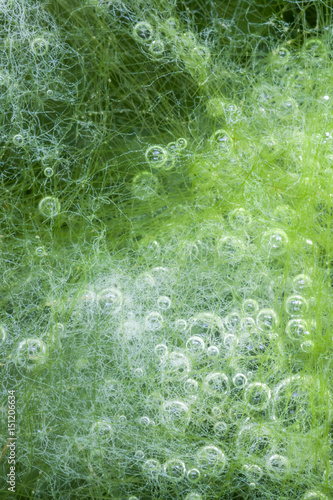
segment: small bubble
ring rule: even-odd
[[[223,471],[226,465],[227,460],[225,454],[217,447],[212,445],[208,445],[201,448],[197,453],[197,459],[201,470],[206,473],[214,473],[212,472],[218,473]]]
[[[158,344],[157,346],[156,344],[154,351],[156,355],[157,356],[161,358],[168,355],[168,349],[166,345],[164,344]]]
[[[284,230],[278,229],[273,229],[266,232],[264,236],[264,245],[270,257],[277,257],[283,255],[286,251],[288,247],[289,241],[287,235]]]
[[[307,323],[305,320],[301,319],[291,319],[287,324],[286,328],[286,332],[290,339],[293,340],[302,340],[305,336],[310,334]]]
[[[1,325],[0,326],[0,340],[1,342],[5,342],[6,338],[6,332],[5,328]]]
[[[295,276],[292,282],[293,283],[293,287],[295,291],[300,293],[305,292],[311,289],[312,282],[310,278],[310,277],[305,274],[300,274],[296,276]]]
[[[220,155],[227,156],[231,153],[233,146],[233,142],[231,138],[225,130],[221,129],[216,131],[213,135],[210,140],[212,144],[216,146]]]
[[[130,500],[138,500],[140,499],[136,496],[131,496],[127,499]]]
[[[42,199],[39,203],[38,207],[43,216],[50,217],[52,217],[58,215],[61,209],[61,206],[59,201],[58,198],[53,197],[49,196]]]
[[[189,409],[187,405],[181,401],[168,401],[163,404],[162,409],[162,419],[164,424],[171,429],[179,429],[185,427],[188,423],[190,419]]]
[[[192,492],[188,493],[184,499],[185,500],[203,500],[203,498],[199,493],[195,492]]]
[[[36,338],[29,338],[20,342],[17,351],[17,356],[16,360],[19,365],[24,366],[28,369],[31,369],[37,365],[42,364],[45,360],[46,350],[46,346],[40,339]]]
[[[302,351],[307,353],[313,351],[314,349],[314,342],[310,340],[305,340],[301,345],[301,349]]]
[[[138,41],[148,43],[146,42],[151,42],[153,37],[153,29],[151,25],[149,23],[145,22],[139,22],[134,26],[133,30],[133,34],[134,36]]]
[[[238,208],[236,209],[231,211],[228,215],[229,222],[231,226],[235,229],[244,228],[250,226],[252,221],[251,215],[243,208]]]
[[[187,145],[187,140],[184,138],[178,138],[176,142],[178,148],[181,149],[186,149]]]
[[[167,461],[164,466],[164,472],[167,477],[176,481],[182,479],[185,475],[186,470],[184,462],[178,459],[173,459],[168,461]]]
[[[39,247],[35,249],[35,252],[36,256],[41,257],[43,257],[47,255],[46,251],[44,247]]]
[[[259,466],[255,465],[244,465],[242,469],[243,474],[246,476],[249,481],[257,482],[261,479],[263,475],[263,471],[262,470]]]
[[[274,330],[279,324],[279,319],[275,311],[272,309],[266,308],[268,309],[263,309],[259,311],[257,318],[257,324],[260,330],[267,332]]]
[[[191,369],[191,363],[188,357],[183,354],[184,353],[178,352],[172,352],[167,359],[164,365],[164,373],[167,378],[172,379],[181,379],[187,377]]]
[[[292,295],[287,298],[285,304],[285,308],[287,313],[292,316],[304,316],[307,312],[309,307],[306,299],[300,295]]]
[[[154,459],[148,459],[143,465],[143,470],[146,474],[153,475],[158,474],[160,471],[160,463],[158,460]]]
[[[47,51],[50,43],[43,38],[39,37],[40,38],[35,38],[31,43],[31,49],[34,54],[39,55],[44,55]]]
[[[161,40],[153,40],[149,47],[149,52],[155,56],[159,56],[163,55],[165,49],[164,44]]]
[[[213,359],[214,359],[218,358],[219,354],[219,350],[217,346],[210,346],[207,350],[207,356]]]
[[[54,172],[52,168],[50,167],[46,167],[44,170],[44,174],[47,178],[51,178],[53,176]]]
[[[141,450],[137,450],[135,454],[135,458],[139,460],[140,460],[144,459],[145,455],[143,451]]]
[[[47,97],[48,95],[49,97],[53,95],[53,90],[49,89],[48,89],[46,93],[47,93]]]
[[[92,426],[89,433],[97,435],[102,438],[105,439],[109,439],[112,435],[112,429],[111,424],[105,421],[96,421]]]
[[[97,295],[97,300],[100,307],[103,312],[107,312],[112,313],[118,311],[122,304],[122,298],[123,300],[122,293],[116,288],[107,288],[100,291]]]
[[[149,417],[145,416],[142,416],[139,420],[140,425],[145,426],[145,427],[150,425],[151,421]]]
[[[268,467],[270,468],[275,472],[280,473],[284,473],[287,471],[289,463],[287,458],[283,456],[276,454],[268,458],[267,463]]]
[[[249,316],[256,316],[256,315],[259,310],[259,305],[257,301],[253,299],[245,299],[242,304],[242,308],[244,313]]]
[[[187,478],[190,483],[195,483],[199,480],[201,475],[199,470],[195,468],[191,469],[187,472]]]
[[[127,420],[127,417],[125,415],[122,415],[118,416],[118,423],[123,425],[126,424]]]
[[[186,381],[184,384],[184,388],[187,393],[192,394],[196,394],[198,391],[199,386],[197,381],[193,379],[190,378],[186,380]]]
[[[187,325],[187,324],[186,320],[182,319],[178,319],[177,321],[176,319],[175,327],[177,331],[182,332],[186,331]]]
[[[145,156],[147,161],[152,167],[159,168],[163,167],[166,163],[168,159],[168,153],[167,151],[164,147],[157,145],[149,147],[146,151]]]
[[[133,196],[141,200],[147,200],[157,196],[159,186],[159,182],[156,176],[150,172],[145,171],[138,174],[133,178],[132,183],[132,192]]]
[[[193,355],[197,355],[203,352],[205,348],[205,344],[202,338],[198,336],[193,336],[188,339],[186,343],[186,349]]]
[[[248,405],[251,410],[260,411],[264,409],[269,405],[271,397],[271,392],[269,388],[266,384],[256,382],[248,385],[247,389],[246,389],[244,394],[244,398]]]
[[[146,316],[145,320],[145,324],[146,328],[153,331],[157,331],[163,328],[163,318],[161,314],[157,312],[151,312]]]
[[[24,144],[24,139],[22,135],[20,134],[16,134],[13,138],[14,145],[15,144],[17,145],[20,146]]]
[[[159,309],[164,310],[164,311],[170,309],[171,305],[171,301],[169,297],[164,296],[160,296],[157,301],[157,306],[158,304]]]
[[[244,388],[247,383],[247,379],[245,375],[241,373],[237,373],[233,378],[233,384],[238,388]]]
[[[229,381],[227,376],[224,373],[218,372],[216,373],[210,373],[205,377],[203,386],[209,393],[218,396],[223,396],[229,392]]]
[[[221,421],[217,422],[216,422],[213,429],[215,434],[221,437],[226,435],[228,428],[227,424],[225,422]]]
[[[133,370],[135,371],[133,372],[135,377],[139,378],[143,377],[144,373],[144,370],[141,368],[137,368]]]

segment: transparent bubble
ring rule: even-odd
[[[219,348],[216,346],[210,346],[207,350],[207,356],[212,359],[215,359],[219,357]]]
[[[1,71],[0,74],[0,86],[8,85],[10,77],[8,73],[3,71]]]
[[[43,257],[47,255],[45,248],[46,247],[39,247],[35,249],[35,253],[37,257]]]
[[[306,53],[307,57],[309,54],[314,57],[319,57],[321,58],[326,56],[327,55],[327,51],[325,43],[320,39],[318,38],[311,38],[304,42],[304,48],[307,54]]]
[[[131,496],[127,499],[130,500],[138,500],[140,499],[136,496]]]
[[[289,462],[287,458],[283,456],[276,454],[275,454],[268,458],[267,463],[268,467],[273,471],[276,473],[286,473],[289,465]]]
[[[193,379],[190,378],[186,380],[186,381],[184,384],[184,388],[187,394],[196,394],[198,391],[199,386],[197,381]]]
[[[238,341],[235,335],[229,334],[230,335],[226,335],[223,340],[223,344],[226,349],[229,350],[236,346],[238,342]]]
[[[259,466],[255,465],[247,465],[247,464],[243,466],[242,471],[243,473],[249,481],[256,482],[260,481],[263,475],[263,471],[262,470]]]
[[[187,145],[187,140],[184,138],[178,138],[176,142],[178,149],[186,149]]]
[[[147,258],[148,259],[152,260],[158,258],[160,254],[161,250],[160,244],[155,240],[148,240],[148,244],[146,239],[142,245],[142,246],[144,253]]]
[[[200,313],[191,319],[191,335],[197,336],[205,338],[207,341],[210,340],[220,339],[224,332],[224,325],[222,319],[218,316],[212,313]]]
[[[63,324],[59,322],[57,322],[54,326],[54,333],[61,336],[64,332],[65,329]]]
[[[225,324],[228,331],[235,331],[240,327],[241,321],[241,316],[238,312],[234,311],[227,315],[225,319]]]
[[[146,416],[141,416],[143,417],[140,417],[139,421],[140,425],[144,426],[145,427],[150,425],[151,423],[151,422],[150,418]]]
[[[176,481],[183,479],[185,475],[186,472],[185,463],[178,459],[173,459],[167,461],[164,466],[164,472],[167,477]]]
[[[44,170],[44,174],[47,178],[51,178],[53,176],[54,172],[52,168],[50,167],[46,167]]]
[[[220,438],[226,435],[228,428],[227,424],[225,422],[221,421],[217,422],[216,422],[213,429],[215,434]]]
[[[186,320],[182,319],[177,319],[175,325],[177,331],[182,332],[186,331],[187,328],[187,324]]]
[[[136,39],[141,42],[147,43],[152,41],[154,33],[152,26],[149,23],[145,22],[139,22],[134,26],[133,30],[133,34]]]
[[[92,426],[90,430],[90,433],[106,440],[110,439],[112,436],[113,432],[112,427],[109,422],[103,421],[96,421]]]
[[[2,343],[5,342],[6,338],[6,331],[4,327],[5,326],[0,325],[0,340]]]
[[[225,130],[221,129],[215,132],[212,136],[210,140],[212,144],[218,148],[219,155],[224,156],[228,156],[231,154],[233,146],[233,142],[231,138]]]
[[[247,383],[247,379],[245,375],[241,373],[237,373],[233,378],[233,384],[238,388],[244,388]]]
[[[306,315],[308,311],[308,304],[307,300],[303,297],[299,295],[292,295],[287,298],[285,304],[285,308],[287,313],[292,316],[296,316],[297,317]]]
[[[46,346],[40,339],[36,338],[29,338],[20,342],[17,351],[16,363],[20,365],[26,367],[27,369],[31,369],[38,365],[42,364],[46,358]]]
[[[193,336],[188,339],[186,343],[186,349],[193,355],[197,355],[201,354],[204,350],[205,348],[205,344],[202,338],[198,336]]]
[[[160,296],[157,301],[157,306],[158,304],[159,309],[163,310],[167,310],[170,309],[171,305],[171,299],[168,297],[164,296]]]
[[[310,340],[305,340],[307,341],[302,342],[301,347],[300,345],[302,351],[307,353],[313,351],[315,346],[314,342]]]
[[[164,147],[157,145],[149,147],[146,151],[145,156],[147,161],[151,166],[155,168],[159,168],[163,167],[166,163],[169,157],[167,150]]]
[[[49,43],[48,41],[43,38],[39,37],[40,38],[35,38],[31,43],[31,49],[34,54],[39,55],[43,55],[48,51]]]
[[[171,429],[182,428],[188,424],[190,419],[190,415],[188,406],[184,402],[175,400],[173,401],[168,401],[163,403],[162,408],[162,420],[165,426]]]
[[[22,135],[20,134],[16,134],[13,138],[13,143],[16,145],[20,146],[24,144],[24,139]]]
[[[259,382],[255,382],[248,385],[246,389],[244,394],[244,398],[249,408],[256,411],[260,411],[266,409],[270,403],[271,397],[271,391],[267,385]]]
[[[272,331],[277,328],[279,324],[279,320],[278,316],[274,310],[272,309],[266,308],[268,309],[263,309],[259,311],[257,318],[257,325],[259,329],[265,332],[269,332]]]
[[[116,288],[107,288],[100,291],[97,295],[97,300],[100,307],[103,312],[112,313],[118,311],[122,304],[123,297],[121,292]]]
[[[312,285],[312,281],[308,275],[304,274],[300,274],[296,276],[295,276],[292,282],[294,290],[299,293],[306,292],[310,290]]]
[[[142,368],[138,367],[139,368],[135,368],[133,373],[135,377],[139,378],[143,377],[144,373],[144,370]]]
[[[272,447],[273,440],[271,431],[261,423],[250,423],[242,426],[237,436],[236,441],[236,448],[242,455],[245,451],[250,455],[263,455],[267,454]]]
[[[157,312],[151,312],[146,316],[145,321],[145,326],[148,330],[157,331],[162,329],[163,327],[163,318],[161,314]]]
[[[217,246],[217,252],[220,257],[229,262],[237,262],[243,259],[245,252],[246,247],[243,241],[233,236],[224,236],[218,241]]]
[[[166,377],[174,379],[180,379],[188,376],[188,374],[191,370],[191,363],[188,357],[183,354],[184,353],[178,352],[172,352],[165,361],[163,366],[163,370]]]
[[[273,50],[272,53],[270,60],[273,65],[278,66],[284,66],[290,59],[290,52],[287,47],[283,46],[280,46]]]
[[[160,40],[153,40],[149,46],[149,51],[152,55],[156,56],[160,56],[163,55],[165,48],[164,43]]]
[[[159,473],[161,469],[160,463],[158,460],[154,459],[148,459],[142,466],[144,472],[149,475],[155,475]]]
[[[229,391],[229,382],[228,378],[225,373],[219,372],[214,373],[210,373],[205,377],[203,386],[206,391],[211,394],[217,396],[222,396],[226,395]]]
[[[242,309],[245,314],[249,316],[256,316],[259,310],[259,305],[257,301],[253,299],[245,299],[242,303]]]
[[[167,151],[168,151],[170,155],[175,156],[179,151],[179,144],[178,146],[177,142],[169,142],[167,146]]]
[[[144,452],[141,450],[137,450],[135,454],[135,458],[139,460],[143,460],[145,456]]]
[[[127,417],[125,415],[122,415],[118,416],[118,423],[122,425],[125,425],[127,421]]]
[[[288,247],[289,241],[287,235],[284,230],[278,229],[273,229],[268,231],[264,235],[264,247],[268,253],[270,257],[277,257],[283,255],[286,251]]]
[[[209,445],[201,448],[197,453],[197,458],[199,465],[199,469],[204,473],[215,473],[217,474],[223,472],[227,462],[227,459],[224,453],[217,447],[213,445]]]
[[[53,94],[53,90],[49,89],[48,88],[47,92],[46,92],[49,97],[51,97]]]
[[[185,500],[203,500],[203,498],[199,493],[195,492],[192,492],[188,493],[184,499]]]
[[[164,344],[158,344],[157,346],[156,344],[154,351],[156,355],[160,358],[167,356],[168,352],[168,349],[166,345]]]
[[[190,483],[197,483],[199,480],[201,475],[199,470],[195,468],[191,468],[187,473],[187,478]]]
[[[53,197],[49,196],[44,198],[39,202],[38,206],[40,213],[46,217],[52,217],[57,215],[60,213],[61,207],[60,203],[58,199],[58,198]]]
[[[214,406],[211,410],[211,414],[215,417],[217,417],[221,415],[222,414],[222,410],[220,406]]]
[[[243,208],[238,208],[236,209],[231,211],[228,215],[229,222],[231,226],[235,229],[243,228],[247,227],[251,225],[252,219],[249,213]]]
[[[146,171],[141,172],[134,177],[132,181],[132,192],[133,196],[141,200],[147,200],[157,196],[159,186],[159,182],[156,176],[150,172]]]
[[[290,339],[295,340],[300,340],[304,339],[304,337],[309,335],[310,333],[308,329],[308,326],[306,321],[302,319],[291,319],[287,324],[286,328],[286,332]]]
[[[306,493],[305,494],[301,500],[329,500],[329,497],[318,491],[310,491]]]

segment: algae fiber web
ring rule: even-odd
[[[333,4],[327,1],[235,0],[0,0],[0,372],[1,376],[0,481],[1,499],[110,500],[329,500],[333,498],[333,311]]]

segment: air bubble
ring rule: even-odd
[[[197,355],[201,354],[204,350],[205,348],[205,344],[202,338],[198,336],[193,336],[188,339],[186,343],[186,349],[193,355]]]
[[[281,46],[273,50],[271,58],[271,63],[276,66],[282,66],[286,64],[286,62],[288,62],[290,58],[290,52],[285,46]]]
[[[147,162],[153,167],[158,169],[164,166],[166,163],[169,157],[167,150],[164,147],[157,145],[149,147],[146,151],[145,155]]]
[[[181,379],[187,377],[191,369],[191,363],[188,357],[183,354],[184,353],[178,352],[172,352],[164,362],[163,371],[166,377],[172,379]]]
[[[13,138],[14,145],[15,144],[17,145],[20,146],[24,144],[24,139],[22,135],[20,134],[16,134]]]
[[[226,395],[229,391],[229,382],[228,378],[225,374],[220,372],[215,372],[217,373],[212,373],[208,374],[204,380],[203,386],[210,394],[218,396],[222,396]]]
[[[287,324],[286,328],[286,332],[290,339],[293,340],[302,340],[305,336],[310,334],[307,323],[305,320],[301,319],[291,319]]]
[[[237,373],[233,378],[233,383],[236,388],[244,388],[247,383],[247,379],[245,375],[241,373]]]
[[[300,346],[302,351],[307,353],[313,351],[315,346],[313,341],[309,340],[305,340]]]
[[[200,466],[199,468],[205,473],[222,473],[226,465],[227,460],[225,454],[217,447],[212,445],[208,445],[201,448],[197,453],[197,459]]]
[[[300,293],[309,291],[311,288],[312,282],[310,278],[310,277],[305,274],[300,274],[296,276],[295,276],[292,282],[293,284],[294,291]]]
[[[249,384],[244,394],[244,399],[248,405],[249,408],[256,411],[260,411],[266,409],[270,402],[271,398],[271,391],[267,385],[262,383],[257,382]]]
[[[203,500],[203,498],[199,493],[195,492],[192,492],[188,493],[184,499],[185,500]]]
[[[198,388],[199,386],[197,381],[193,379],[187,379],[185,383],[184,384],[184,388],[187,394],[195,394],[198,392]]]
[[[102,438],[107,440],[111,438],[113,433],[112,427],[109,422],[103,421],[96,421],[92,426],[90,430],[90,434],[96,435]]]
[[[224,327],[222,319],[218,316],[212,313],[200,313],[191,319],[191,334],[195,336],[203,337],[208,340],[220,339],[224,332]]]
[[[262,470],[259,466],[255,465],[244,465],[242,469],[243,474],[244,474],[249,481],[256,482],[260,481],[263,475],[263,471]]]
[[[142,467],[144,472],[149,475],[155,475],[159,473],[161,468],[160,463],[158,460],[154,459],[148,459],[143,465]]]
[[[298,317],[300,316],[304,316],[308,312],[308,308],[309,308],[307,300],[303,297],[299,295],[292,295],[287,298],[285,303],[285,307],[286,311],[289,315]]]
[[[61,207],[59,200],[57,198],[49,196],[42,199],[39,203],[38,207],[41,214],[45,216],[46,217],[52,217],[57,215],[60,213]]]
[[[195,468],[191,469],[187,472],[187,478],[190,483],[197,483],[199,480],[201,475],[199,470]]]
[[[48,88],[47,92],[46,92],[49,97],[51,97],[53,94],[53,90],[49,89]]]
[[[150,44],[149,49],[150,53],[155,56],[159,56],[163,55],[165,49],[164,44],[161,40],[155,40]]]
[[[233,236],[226,236],[221,238],[218,242],[217,247],[217,252],[219,256],[226,260],[230,262],[237,262],[241,260],[245,255],[245,246],[243,241]]]
[[[0,326],[0,340],[2,343],[5,342],[6,338],[6,332],[5,328],[1,325]]]
[[[35,249],[35,252],[36,256],[41,257],[43,257],[47,255],[45,248],[46,247],[39,247]]]
[[[118,423],[122,425],[125,425],[127,421],[127,417],[125,415],[122,415],[118,416]]]
[[[133,30],[133,34],[136,39],[141,42],[148,43],[146,42],[151,42],[153,37],[153,29],[151,25],[149,23],[145,22],[139,22],[134,26]]]
[[[52,168],[51,167],[47,167],[44,169],[44,173],[45,177],[50,178],[53,176],[54,172]]]
[[[329,500],[329,497],[328,497],[322,493],[317,491],[310,491],[306,493],[305,494],[301,500]]]
[[[171,305],[171,301],[169,297],[164,296],[160,296],[157,301],[158,308],[164,311],[170,309]]]
[[[259,305],[257,301],[253,299],[247,299],[243,301],[242,305],[242,309],[245,314],[249,316],[256,316],[256,315],[259,310]]]
[[[48,51],[49,43],[48,41],[43,38],[39,37],[40,38],[35,38],[31,43],[31,48],[32,52],[36,55],[43,55]]]
[[[146,316],[145,321],[145,326],[148,330],[157,331],[162,329],[163,327],[163,318],[161,314],[157,312],[151,312]]]
[[[270,257],[278,257],[284,254],[288,247],[289,241],[287,235],[284,230],[278,229],[274,229],[267,231],[264,235],[264,246]]]
[[[213,429],[215,434],[220,438],[225,436],[227,432],[228,428],[227,424],[225,422],[221,421],[217,422],[216,422]]]
[[[184,138],[178,138],[176,142],[178,149],[186,149],[187,145],[187,140]]]
[[[189,409],[187,405],[181,401],[166,401],[162,406],[162,420],[165,426],[171,429],[179,429],[185,427],[189,422],[190,418]]]
[[[166,345],[164,344],[158,344],[157,346],[156,344],[154,351],[156,355],[160,358],[167,356],[168,352],[168,349]]]
[[[218,148],[219,155],[224,156],[229,156],[231,153],[233,147],[233,143],[232,140],[229,135],[225,130],[221,129],[216,131],[213,135],[210,140],[212,144]]]
[[[148,200],[156,196],[158,191],[159,186],[159,182],[156,176],[150,172],[145,171],[138,174],[133,178],[132,183],[132,192],[133,196],[141,200]]]
[[[186,472],[185,463],[178,459],[173,459],[168,461],[167,461],[164,466],[164,472],[167,477],[176,481],[183,479],[185,475]]]
[[[263,309],[259,311],[257,318],[257,325],[259,329],[265,332],[270,332],[277,328],[279,324],[279,319],[275,311],[272,309],[266,308],[268,309]]]
[[[187,323],[186,320],[182,319],[178,319],[177,321],[176,319],[175,327],[177,331],[182,332],[186,331],[187,327]]]
[[[28,369],[31,369],[38,365],[42,364],[45,360],[46,354],[46,346],[40,339],[36,338],[28,338],[19,343],[16,360],[19,365],[24,366]]]
[[[137,450],[135,454],[135,458],[138,460],[143,460],[145,456],[144,452],[141,450]]]
[[[120,291],[116,288],[107,288],[100,291],[97,295],[97,300],[100,307],[103,312],[112,313],[118,311],[122,304],[122,295]]]
[[[229,213],[228,216],[229,222],[230,224],[234,229],[245,228],[251,225],[252,219],[249,213],[243,208],[237,208]]]
[[[289,463],[287,458],[283,456],[276,454],[268,458],[267,463],[268,467],[272,469],[275,473],[284,473],[287,471]]]
[[[149,426],[151,422],[150,418],[146,416],[142,416],[139,420],[140,425],[144,427],[145,427]]]
[[[219,350],[217,346],[210,346],[207,350],[207,356],[212,359],[214,359],[218,358],[219,354]]]
[[[225,319],[225,323],[227,330],[233,332],[239,328],[241,323],[241,315],[236,311],[234,311],[227,315]]]

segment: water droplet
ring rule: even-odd
[[[267,231],[264,235],[264,247],[268,253],[269,257],[278,257],[284,254],[288,248],[289,242],[287,235],[284,230],[278,229],[274,229]]]
[[[141,200],[147,200],[157,196],[159,186],[159,182],[156,176],[150,172],[146,171],[141,172],[134,177],[132,181],[132,192],[133,196]]]
[[[165,475],[169,478],[177,481],[183,479],[184,475],[185,477],[186,470],[184,462],[178,459],[173,459],[167,461],[164,466],[164,471]]]
[[[248,385],[246,389],[244,394],[244,398],[249,408],[256,411],[260,411],[266,409],[270,402],[271,398],[271,391],[267,385],[259,382],[255,382]]]
[[[20,146],[24,144],[24,139],[22,135],[20,134],[16,134],[13,138],[14,145],[15,144],[17,145]]]
[[[44,170],[44,174],[47,178],[51,178],[53,176],[54,172],[52,168],[50,167],[46,167]]]
[[[169,157],[167,150],[164,147],[157,145],[149,147],[146,151],[145,156],[147,161],[151,166],[155,168],[159,168],[163,167],[166,163]]]
[[[171,306],[171,301],[169,297],[164,296],[160,296],[157,301],[157,306],[158,304],[159,309],[164,310],[168,310]]]
[[[20,365],[26,367],[27,369],[31,369],[38,365],[42,364],[45,360],[46,354],[46,346],[40,339],[36,338],[29,338],[20,342],[18,347],[17,352],[16,362]]]
[[[139,22],[134,26],[133,30],[133,34],[134,36],[138,41],[148,43],[146,42],[151,42],[153,38],[153,29],[151,25],[149,23],[145,22]]]
[[[39,38],[35,38],[31,43],[31,49],[34,54],[39,55],[44,55],[47,51],[49,46],[49,42],[43,38],[41,37],[37,37]]]
[[[38,207],[42,215],[46,217],[52,217],[57,215],[60,213],[61,207],[59,200],[57,198],[49,196],[42,199],[39,203]]]
[[[292,316],[296,316],[297,317],[306,315],[306,314],[308,310],[308,304],[307,300],[303,297],[299,295],[292,295],[287,298],[285,304],[285,308],[287,313]]]
[[[222,396],[226,395],[229,391],[229,382],[228,378],[224,373],[220,372],[211,373],[206,376],[204,380],[203,386],[206,390],[209,393],[216,396]]]

